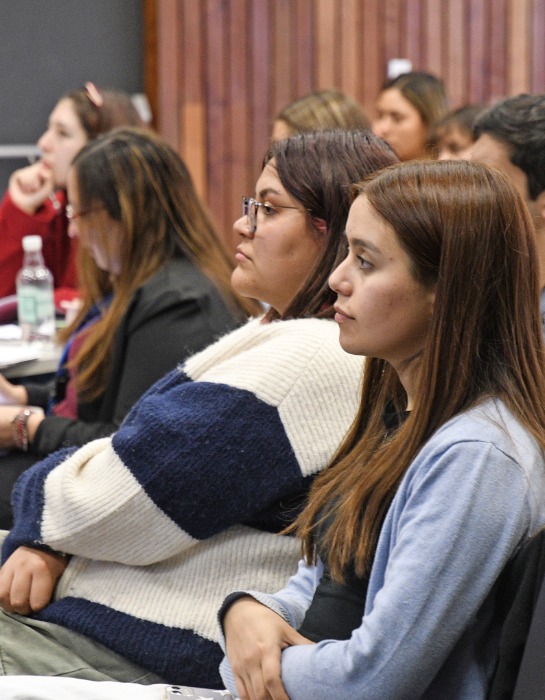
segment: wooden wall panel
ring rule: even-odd
[[[248,8],[249,0],[235,0],[231,4],[231,20],[229,24],[229,46],[228,59],[230,70],[228,101],[231,105],[230,116],[227,161],[230,165],[230,169],[227,175],[224,207],[231,212],[233,203],[240,201],[240,189],[246,181],[253,150],[251,139],[241,138],[241,134],[251,134],[252,127],[249,109],[251,98],[250,88],[251,84],[251,68],[246,58],[250,48],[250,34],[248,22]],[[226,222],[225,238],[230,238],[232,234],[230,226],[231,222]]]
[[[467,101],[473,103],[482,101],[490,78],[490,57],[487,49],[488,39],[487,33],[488,21],[487,4],[486,0],[472,0],[468,5],[468,12],[467,16],[468,32],[467,59],[468,65],[467,74],[468,96]]]
[[[187,161],[191,163],[192,174],[198,191],[203,197],[207,197],[207,143],[205,97],[204,63],[202,59],[204,55],[204,29],[200,26],[198,5],[194,3],[186,3],[182,8],[181,23],[183,27],[196,27],[197,31],[185,33],[182,41],[177,42],[181,56],[182,64],[179,68],[179,75],[180,87],[175,91],[180,99],[179,113],[181,117],[180,130],[180,145]]]
[[[531,52],[532,70],[531,79],[530,92],[541,92],[545,83],[545,0],[534,0],[533,7],[533,13],[531,19],[531,34],[530,38],[531,44]]]
[[[313,89],[338,87],[360,102],[372,118],[375,97],[386,76],[388,59],[409,57],[415,69],[433,72],[444,80],[453,108],[471,102],[490,102],[522,91],[545,92],[545,0],[143,0],[146,27],[144,41],[146,87],[154,108],[157,128],[177,148],[186,161],[226,241],[234,246],[233,221],[239,215],[241,194],[252,194],[275,114],[284,104]]]
[[[489,48],[490,74],[490,83],[485,88],[484,101],[499,99],[508,93],[508,54],[509,48],[507,26],[508,13],[507,0],[490,0],[489,6],[488,25],[490,29],[487,44]]]

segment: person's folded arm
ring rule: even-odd
[[[165,559],[233,525],[249,521],[279,499],[302,489],[305,481],[276,409],[260,400],[250,392],[219,384],[203,382],[184,382],[175,371],[140,401],[114,436],[90,443],[64,459],[54,454],[22,475],[14,488],[14,526],[4,545],[4,556],[19,545],[42,544],[57,550],[92,558],[142,565]]]
[[[362,697],[411,699],[422,695],[432,682],[468,626],[473,621],[499,574],[522,539],[527,536],[525,518],[512,515],[529,513],[528,483],[520,467],[493,447],[475,443],[455,446],[444,453],[418,483],[414,483],[396,528],[396,543],[387,560],[379,564],[380,573],[371,574],[368,608],[360,626],[348,641],[323,641],[313,646],[291,646],[282,653],[282,680],[290,700],[313,700],[331,695],[340,698]],[[384,539],[395,537],[389,530]]]
[[[250,688],[262,687],[278,693],[278,697],[283,699],[283,686],[278,684],[280,669],[280,651],[293,644],[306,644],[311,642],[295,632],[303,620],[323,572],[321,561],[311,567],[301,560],[296,574],[292,576],[284,588],[273,595],[254,591],[236,593],[229,595],[219,612],[220,634],[220,644],[226,655],[220,667],[223,682],[232,693],[239,693],[242,698],[251,697]],[[259,611],[259,619],[254,619],[254,611]],[[244,610],[250,611],[245,619]]]

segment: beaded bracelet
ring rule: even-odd
[[[15,445],[19,449],[27,453],[29,446],[28,425],[28,421],[33,412],[26,407],[24,410],[14,416],[10,421],[13,426],[13,433]]]

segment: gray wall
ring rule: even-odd
[[[143,92],[142,14],[141,0],[0,0],[0,145],[34,143],[44,130],[49,114],[60,96],[90,80],[100,87],[120,89],[132,93]],[[27,163],[23,159],[0,159],[0,194],[6,189],[9,173]]]

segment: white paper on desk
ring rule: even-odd
[[[30,346],[26,343],[11,342],[9,343],[0,343],[0,369],[4,369],[18,364],[24,362],[35,360],[40,356],[39,350],[35,347]]]
[[[76,699],[81,700],[164,700],[166,685],[159,684],[147,686],[130,683],[89,681],[65,677],[6,676],[0,678],[0,697],[4,700],[72,700]]]
[[[9,340],[9,341],[22,339],[22,330],[20,326],[16,324],[0,324],[0,340]]]

